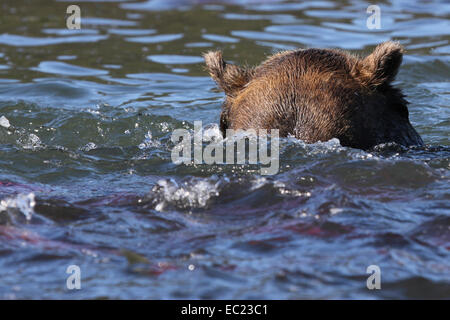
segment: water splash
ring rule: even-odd
[[[1,116],[0,119],[0,126],[7,128],[11,127],[10,126],[10,123],[8,119],[4,116]]]
[[[152,133],[149,129],[147,133],[145,136],[144,141],[137,147],[142,150],[154,147],[160,147],[161,145],[162,144],[158,141],[153,139]]]
[[[31,133],[28,135],[26,134],[18,139],[17,142],[23,149],[28,150],[35,150],[44,147],[40,139],[37,135]]]
[[[217,197],[219,194],[219,187],[220,181],[214,177],[208,179],[194,178],[188,180],[181,183],[179,183],[173,179],[160,179],[151,191],[157,195],[154,201],[156,204],[155,210],[162,211],[169,205],[173,205],[179,208],[201,208],[206,207],[209,200],[213,197]]]
[[[84,146],[79,149],[82,151],[88,152],[92,150],[97,149],[97,145],[95,143],[91,142],[88,143]]]

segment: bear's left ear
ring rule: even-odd
[[[254,72],[253,68],[246,68],[231,64],[225,62],[222,57],[222,52],[218,51],[211,51],[204,54],[205,62],[209,73],[212,78],[218,85],[228,96],[233,97],[250,81]]]
[[[402,61],[404,49],[398,42],[389,41],[381,44],[376,47],[372,54],[371,54],[361,61],[363,65],[360,76],[365,84],[371,87],[378,87],[384,84],[388,84],[393,81],[397,74]]]

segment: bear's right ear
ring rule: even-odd
[[[253,74],[253,69],[243,68],[235,65],[229,64],[224,61],[222,57],[222,52],[218,51],[211,51],[203,55],[205,60],[208,72],[212,78],[225,93],[229,96],[234,97],[237,93],[240,90],[249,82]]]
[[[402,61],[404,49],[398,42],[389,41],[381,44],[376,47],[372,54],[371,54],[361,61],[363,65],[360,76],[361,81],[367,85],[374,88],[378,87],[384,84],[388,84],[393,81],[397,74]]]

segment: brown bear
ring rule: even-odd
[[[422,139],[409,122],[407,103],[400,89],[391,86],[401,64],[404,50],[400,44],[390,41],[378,45],[371,54],[363,58],[335,49],[303,49],[281,52],[270,57],[258,67],[248,68],[226,63],[223,59],[220,51],[206,53],[204,56],[209,73],[226,95],[221,114],[220,125],[221,131],[225,135],[226,129],[279,129],[280,136],[291,135],[308,143],[327,141],[333,138],[338,138],[343,146],[366,149],[382,143],[393,142],[406,146],[415,145],[423,145]]]

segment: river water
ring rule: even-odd
[[[450,298],[450,148],[449,143],[450,107],[450,41],[449,3],[445,1],[381,1],[381,29],[369,30],[366,25],[368,3],[356,1],[314,1],[296,2],[274,1],[76,1],[81,10],[81,30],[66,29],[68,1],[1,1],[0,34],[0,299],[254,299],[369,299]],[[410,100],[410,119],[427,146],[420,148],[404,148],[394,145],[381,145],[368,152],[342,147],[336,139],[309,145],[291,138],[280,139],[280,169],[277,175],[262,176],[256,169],[245,165],[176,165],[171,161],[172,131],[181,128],[192,131],[194,121],[202,121],[206,134],[216,134],[223,96],[205,72],[201,54],[209,50],[222,49],[227,60],[255,65],[279,50],[311,47],[342,48],[365,56],[376,44],[391,39],[399,40],[408,50],[396,82]],[[381,269],[381,290],[368,290],[366,269],[373,264]],[[81,271],[81,290],[69,290],[66,285],[68,266],[77,265]]]

